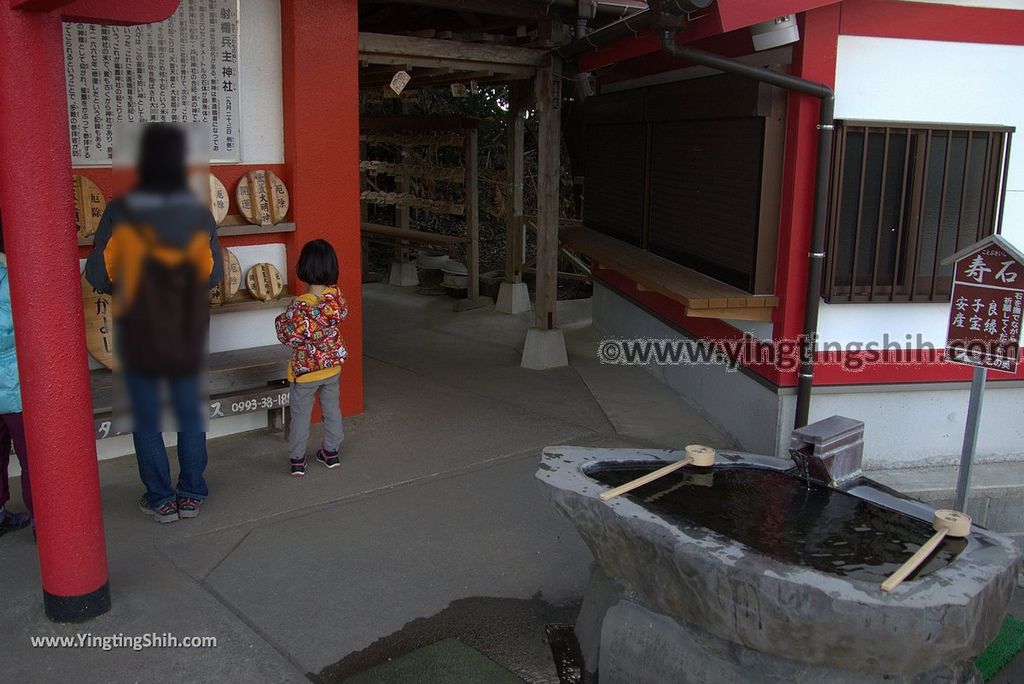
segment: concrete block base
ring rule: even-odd
[[[522,358],[521,367],[533,370],[543,370],[568,366],[568,361],[565,341],[562,331],[556,328],[548,330],[537,328],[532,328],[528,330]]]
[[[416,266],[414,262],[393,262],[391,267],[388,281],[390,285],[403,287],[416,286],[419,281]]]
[[[517,314],[530,311],[532,307],[529,295],[527,284],[522,282],[516,283],[501,282],[496,305],[496,311],[507,314]]]

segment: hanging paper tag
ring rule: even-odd
[[[390,84],[390,89],[397,95],[402,92],[411,79],[410,75],[405,70],[399,70],[393,77]]]
[[[453,83],[450,87],[451,92],[452,96],[458,98],[462,98],[467,97],[468,92],[467,88],[464,84],[460,83]]]

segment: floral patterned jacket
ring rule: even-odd
[[[318,296],[307,293],[296,298],[285,311],[275,319],[275,328],[279,341],[293,349],[293,356],[290,366],[289,378],[298,381],[318,379],[334,376],[347,356],[344,340],[339,330],[340,323],[347,317],[348,311],[346,301],[337,287],[330,287]]]

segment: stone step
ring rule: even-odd
[[[1009,535],[1020,543],[1024,536],[1024,463],[1020,462],[977,463],[972,469],[971,488],[968,497],[967,512],[975,522],[991,530]],[[875,470],[865,471],[865,476],[938,508],[951,508],[954,502],[958,468],[954,466]]]

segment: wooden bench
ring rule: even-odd
[[[212,354],[208,371],[209,387],[208,418],[213,419],[258,411],[267,411],[269,430],[278,431],[284,429],[286,411],[289,401],[289,390],[286,375],[291,350],[281,344]],[[109,369],[99,369],[91,372],[94,423],[97,440],[126,433],[130,426],[114,424],[113,405],[115,396],[114,375]]]
[[[595,264],[622,274],[635,282],[639,290],[656,292],[683,305],[686,316],[747,320],[770,321],[773,307],[778,306],[778,298],[773,295],[754,295],[589,228],[574,225],[560,232],[560,241],[572,249],[590,257]]]

